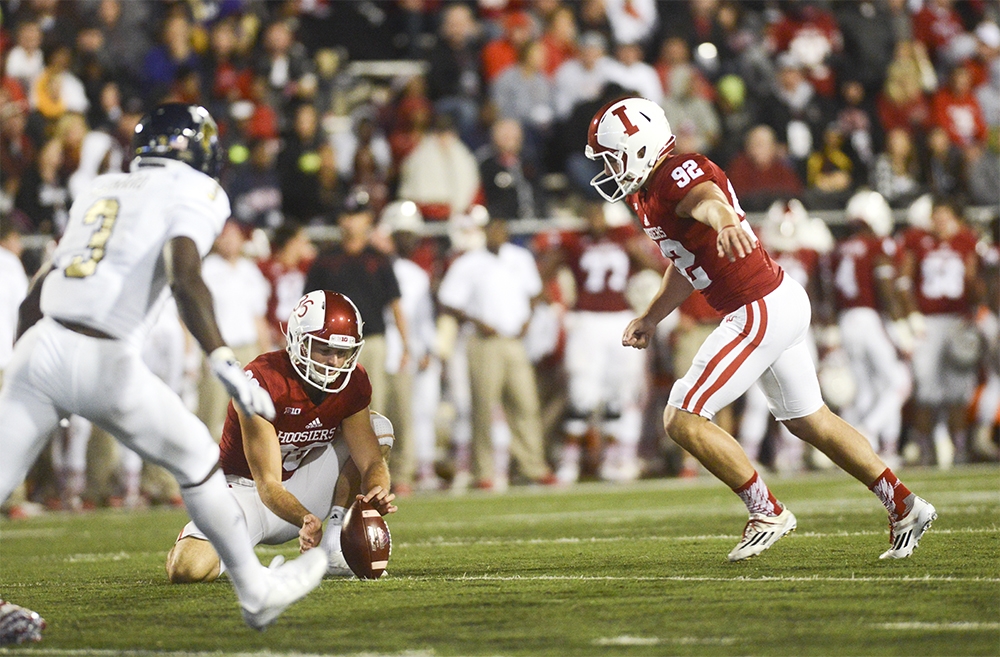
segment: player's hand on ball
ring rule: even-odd
[[[316,516],[312,514],[306,514],[303,518],[303,523],[298,535],[299,541],[300,552],[304,553],[308,550],[319,546],[323,536],[322,521]]]
[[[212,371],[220,381],[234,401],[245,415],[259,415],[270,421],[275,417],[275,411],[274,406],[269,394],[253,379],[245,372],[229,347],[221,347],[216,349],[210,354],[209,359]]]
[[[369,503],[378,510],[381,515],[386,515],[397,511],[397,507],[392,504],[396,496],[380,486],[375,486],[364,495],[358,495],[357,499],[362,500]]]
[[[623,334],[622,341],[622,346],[632,347],[639,349],[645,349],[649,344],[656,327],[651,321],[644,317],[640,317],[631,321],[626,328]]]

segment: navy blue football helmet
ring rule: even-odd
[[[214,178],[218,178],[221,161],[221,150],[218,127],[208,110],[201,106],[181,103],[166,103],[158,106],[141,120],[137,126],[132,140],[133,154],[137,157],[159,157],[179,160]]]

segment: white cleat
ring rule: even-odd
[[[907,515],[895,521],[890,521],[890,549],[880,555],[880,560],[889,558],[898,559],[909,557],[917,546],[922,536],[930,527],[937,515],[935,507],[918,496],[914,495],[913,506]]]
[[[796,529],[797,523],[795,516],[785,507],[778,516],[769,516],[762,514],[752,514],[744,529],[741,541],[728,555],[729,561],[734,562],[743,560],[757,555],[766,550],[784,536]]]
[[[341,551],[335,551],[328,554],[328,565],[326,571],[326,577],[341,578],[353,578],[355,575],[348,565]]]
[[[312,549],[292,561],[278,565],[265,571],[268,575],[268,589],[259,610],[253,611],[241,605],[243,618],[247,625],[256,630],[263,631],[271,624],[291,605],[304,597],[319,585],[327,569],[327,554],[321,549]]]

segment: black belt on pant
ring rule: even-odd
[[[67,320],[55,318],[55,321],[66,328],[72,331],[82,335],[99,339],[115,339],[114,337],[98,329],[95,329],[78,323]]]

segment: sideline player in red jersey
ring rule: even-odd
[[[600,468],[600,478],[613,481],[634,480],[640,475],[636,453],[641,431],[642,415],[638,400],[643,391],[645,355],[623,347],[619,338],[621,325],[630,319],[632,311],[626,296],[626,289],[630,276],[642,269],[664,270],[663,260],[648,250],[648,244],[633,223],[631,214],[625,207],[602,203],[589,203],[583,213],[587,222],[586,232],[570,232],[557,236],[558,244],[546,252],[541,265],[544,280],[550,280],[562,266],[572,274],[575,285],[575,304],[564,320],[567,336],[564,361],[568,380],[568,409],[563,427],[566,437],[557,471],[559,483],[575,483],[580,477],[581,448],[600,450],[601,439],[596,446],[585,445],[593,414],[600,411],[599,436],[610,438]],[[608,216],[609,211],[623,216]]]
[[[858,428],[886,462],[899,465],[898,444],[902,426],[902,410],[913,388],[908,368],[897,351],[908,356],[913,353],[913,334],[918,322],[907,318],[894,262],[898,248],[892,237],[893,221],[890,206],[878,192],[861,190],[849,200],[845,212],[850,233],[837,243],[832,258],[832,275],[827,296],[834,303],[843,348],[848,358],[857,388],[853,401],[841,410],[845,419]],[[893,323],[886,326],[887,317]]]
[[[974,322],[975,313],[983,294],[983,281],[979,280],[977,246],[978,239],[974,230],[965,224],[955,201],[938,199],[933,202],[929,230],[911,229],[904,233],[901,260],[901,278],[909,308],[923,315],[925,328],[912,357],[915,387],[912,437],[921,450],[921,464],[929,464],[935,461],[931,435],[939,415],[944,415],[953,444],[955,462],[964,463],[968,460],[966,410],[975,388],[978,371],[980,338]]]
[[[936,516],[934,507],[908,490],[877,455],[863,436],[824,405],[805,339],[812,315],[806,291],[769,259],[747,222],[728,178],[717,165],[701,154],[672,154],[674,139],[662,108],[647,99],[632,97],[610,102],[595,114],[590,126],[586,154],[590,159],[603,162],[605,170],[590,182],[610,202],[626,199],[641,220],[645,231],[673,264],[666,271],[659,291],[645,312],[626,326],[622,343],[639,349],[647,347],[658,323],[697,288],[725,319],[703,344],[688,372],[673,385],[663,422],[670,437],[739,495],[751,514],[739,543],[727,557],[734,562],[758,555],[796,527],[796,517],[773,496],[736,440],[710,421],[717,411],[740,396],[758,379],[767,396],[771,413],[797,436],[826,454],[833,462],[870,488],[888,509],[890,521],[890,547],[880,558],[907,558]]]
[[[346,480],[361,479],[352,483],[384,515],[395,511],[388,470],[380,444],[391,447],[392,429],[385,417],[369,411],[371,385],[364,369],[356,364],[363,342],[361,315],[349,298],[339,293],[317,290],[303,296],[290,315],[286,337],[286,349],[264,353],[246,367],[247,374],[271,395],[277,412],[273,421],[247,415],[230,404],[222,438],[220,462],[230,488],[245,516],[253,545],[283,543],[298,537],[301,552],[320,547],[330,557],[328,574],[341,575],[349,573],[339,549],[339,532],[329,525],[325,536],[321,523],[335,512],[350,499]],[[222,573],[221,561],[199,528],[192,523],[185,525],[167,558],[166,570],[173,583],[209,582]],[[341,472],[349,474],[339,485]]]

